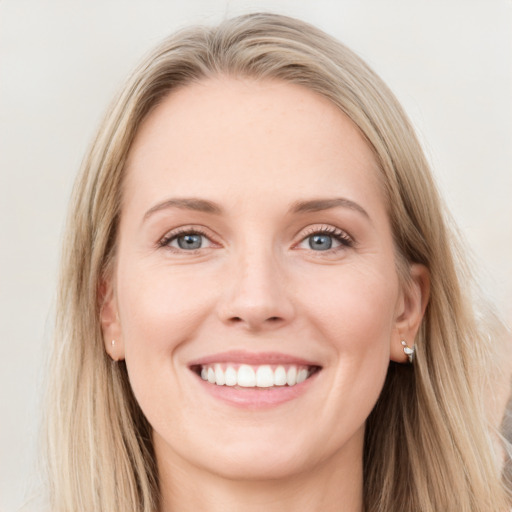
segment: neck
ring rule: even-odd
[[[237,480],[225,477],[183,462],[158,460],[161,498],[159,512],[189,512],[206,509],[210,512],[237,512],[241,510],[245,512],[259,512],[263,509],[267,512],[363,512],[362,499],[362,452],[358,464],[354,464],[354,460],[351,456],[350,464],[340,464],[339,457],[321,463],[306,472],[299,473],[280,478],[264,480]]]

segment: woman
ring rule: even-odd
[[[315,28],[287,17],[257,13],[227,21],[215,28],[194,28],[179,33],[161,44],[132,75],[100,129],[77,182],[66,239],[57,332],[49,396],[48,459],[52,511],[310,510],[379,511],[504,511],[508,503],[501,483],[499,456],[486,423],[482,397],[491,355],[488,331],[481,333],[465,288],[469,276],[448,229],[427,164],[407,118],[383,82],[352,52]]]

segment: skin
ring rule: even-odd
[[[143,121],[131,150],[126,175],[115,270],[105,286],[106,298],[101,317],[106,349],[114,360],[125,359],[135,396],[152,427],[161,485],[161,511],[257,511],[284,511],[341,510],[355,512],[362,510],[362,453],[365,421],[379,396],[390,359],[406,363],[400,340],[405,338],[412,346],[428,297],[428,276],[423,266],[411,265],[412,286],[404,290],[397,275],[391,229],[374,156],[353,123],[328,100],[304,88],[287,83],[218,77],[174,91]],[[275,351],[317,362],[322,368],[304,393],[292,400],[271,408],[238,408],[210,396],[188,365],[192,360],[235,348],[253,353]],[[179,227],[204,231],[203,246],[195,251],[181,250],[176,237],[162,247],[161,241]],[[318,211],[290,212],[296,201],[344,197],[366,211],[344,205]],[[179,207],[160,207],[168,198],[208,199],[223,210],[220,214]],[[338,230],[352,245],[327,237],[335,247],[329,251],[314,250],[309,244],[311,235],[325,229]]]

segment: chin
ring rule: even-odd
[[[242,439],[233,440],[229,443],[218,442],[202,448],[197,453],[203,454],[200,460],[196,460],[196,464],[201,465],[204,470],[230,480],[268,480],[289,478],[296,474],[303,472],[309,467],[315,467],[320,461],[320,447],[309,446],[305,439],[300,440],[300,436],[284,436],[280,433],[276,436],[269,435],[257,436],[246,436]]]
[[[233,457],[225,456],[221,459],[216,460],[215,462],[211,461],[205,469],[210,472],[228,480],[255,481],[275,480],[286,479],[304,471],[304,461],[296,454],[288,454],[278,451],[272,457],[268,457],[260,452],[260,454],[255,453],[240,455]]]

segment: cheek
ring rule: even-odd
[[[308,298],[304,309],[315,324],[316,328],[323,331],[326,339],[330,340],[340,352],[349,355],[375,350],[388,354],[390,337],[393,329],[396,303],[398,295],[398,279],[394,267],[379,267],[368,265],[348,265],[331,274],[319,272],[303,283],[302,296]]]
[[[137,264],[130,265],[126,262],[120,262],[118,269],[118,285],[117,289],[119,314],[125,351],[125,361],[132,389],[140,406],[152,424],[166,424],[166,419],[172,412],[169,408],[180,392],[181,383],[177,377],[177,367],[178,361],[175,356],[180,347],[196,337],[199,328],[212,303],[211,293],[208,288],[198,290],[198,276],[193,277],[182,269],[174,269],[161,266]]]
[[[395,311],[399,288],[398,281],[394,267],[360,266],[356,268],[345,268],[336,281],[323,283],[324,292],[312,294],[310,305],[311,316],[315,318],[317,329],[322,330],[324,339],[329,343],[334,353],[332,366],[333,390],[339,390],[331,395],[328,401],[328,406],[354,421],[353,425],[362,425],[373,408],[382,388],[390,361],[390,345],[394,327]]]
[[[309,291],[307,304],[304,308],[315,330],[322,333],[323,342],[329,345],[333,355],[329,369],[332,392],[326,400],[325,407],[325,415],[334,410],[339,412],[334,417],[343,417],[344,427],[341,431],[351,431],[359,425],[363,424],[373,408],[382,388],[390,361],[390,344],[394,326],[395,310],[399,289],[398,279],[393,265],[362,265],[360,260],[357,265],[348,265],[337,269],[335,279],[317,274],[307,287]]]
[[[332,274],[323,270],[306,279],[297,294],[303,298],[302,313],[306,320],[301,325],[311,328],[316,337],[331,350],[331,356],[325,373],[329,390],[322,399],[322,404],[315,418],[315,422],[326,425],[333,445],[342,446],[351,435],[363,427],[382,390],[390,359],[390,340],[393,332],[395,309],[399,288],[394,266],[365,266],[357,264],[340,267]]]
[[[181,269],[150,266],[127,265],[119,265],[118,288],[118,303],[126,363],[134,371],[153,372],[157,367],[172,361],[172,354],[179,346],[193,338],[205,315],[210,311],[213,300],[212,291],[216,288],[205,285],[204,278],[199,283],[199,277]]]

